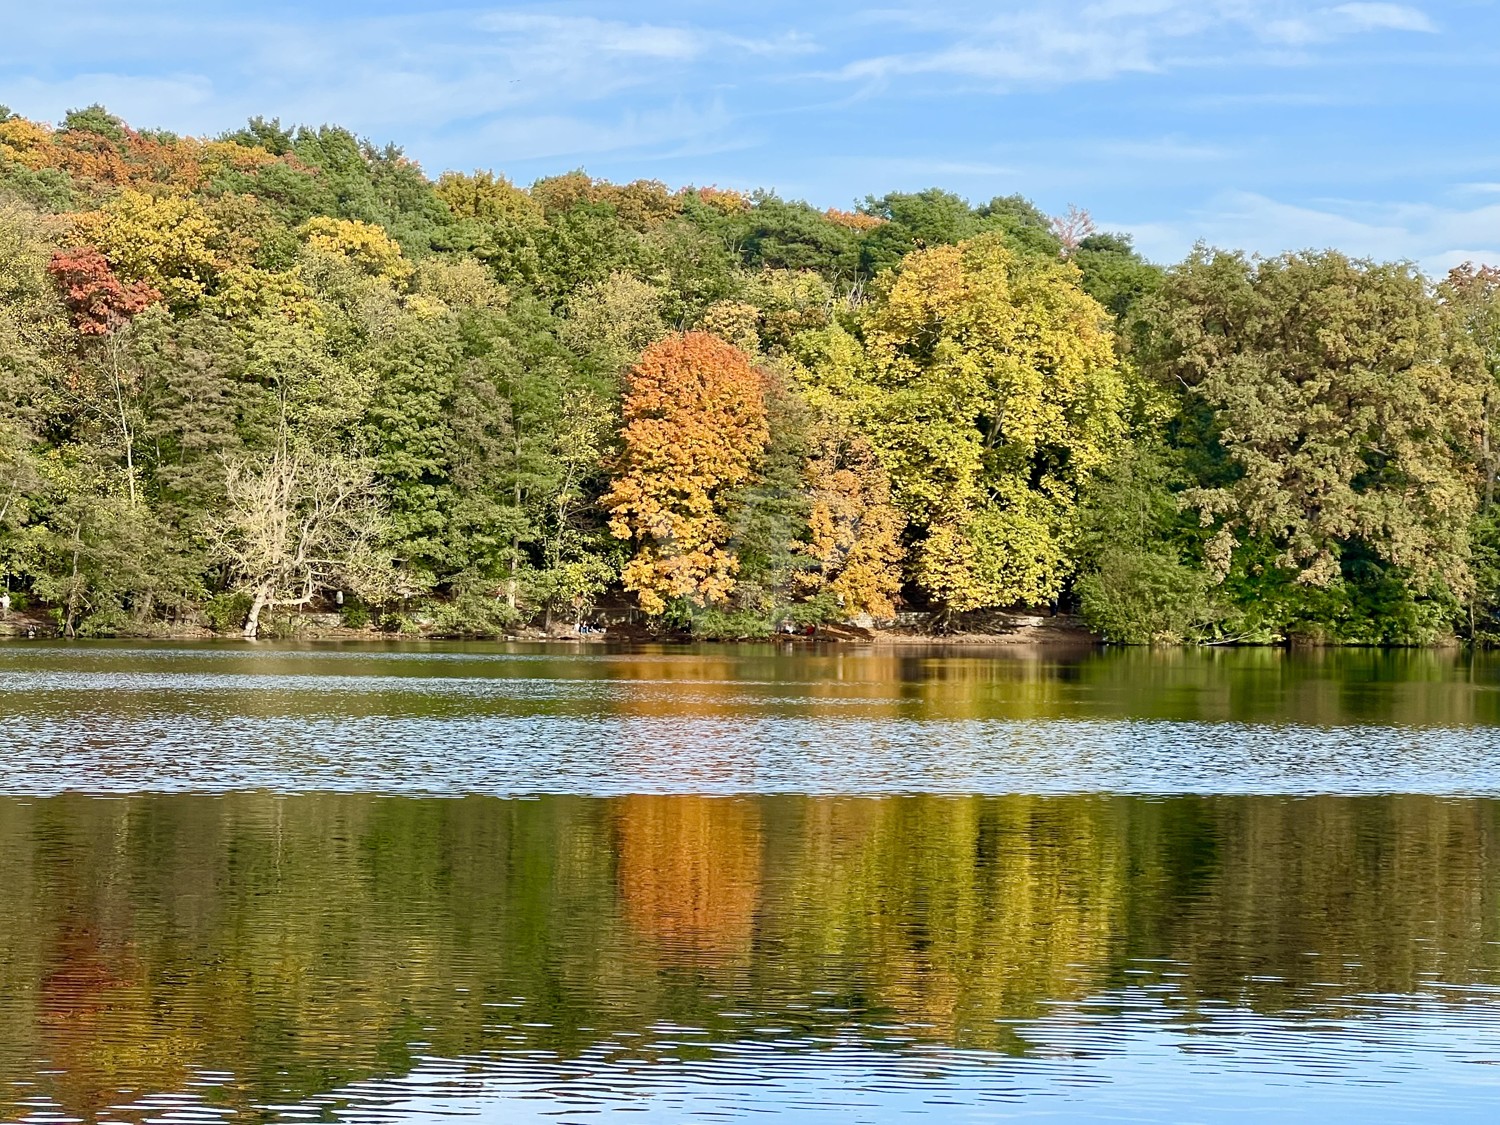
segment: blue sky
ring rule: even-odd
[[[1277,0],[1026,0],[1022,2],[901,4],[680,2],[421,5],[390,0],[292,5],[205,0],[75,1],[59,6],[0,0],[0,101],[28,116],[55,121],[68,108],[100,101],[135,124],[215,134],[258,112],[290,122],[339,122],[378,141],[396,141],[429,170],[493,168],[521,182],[580,166],[601,177],[769,188],[825,206],[849,206],[864,194],[941,185],[976,200],[1020,191],[1054,214],[1076,202],[1107,228],[1129,230],[1152,258],[1178,259],[1198,240],[1262,252],[1330,245],[1370,257],[1415,259],[1434,272],[1463,259],[1500,260],[1500,12],[1490,0],[1408,3]]]

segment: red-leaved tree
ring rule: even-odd
[[[115,331],[154,302],[161,299],[161,293],[146,282],[123,282],[117,277],[106,258],[94,247],[79,247],[54,253],[48,266],[48,271],[60,288],[78,331],[81,335],[102,336]]]

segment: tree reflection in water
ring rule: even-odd
[[[591,1073],[628,1091],[632,1074],[620,1060],[681,1062],[720,1044],[773,1041],[781,1051],[818,1051],[847,1036],[897,1054],[932,1045],[1026,1057],[1029,1022],[1151,982],[1158,1015],[1185,1021],[1224,1004],[1312,1025],[1367,1010],[1373,996],[1450,1001],[1500,983],[1500,801],[1419,797],[895,797],[658,797],[427,800],[363,795],[0,799],[0,1101],[7,1120],[46,1102],[84,1120],[147,1118],[151,1096],[188,1090],[211,1073],[213,1098],[252,1117],[375,1077],[405,1074],[423,1058],[468,1059],[525,1048],[581,1059],[610,1039],[620,1046]]]

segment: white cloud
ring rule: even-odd
[[[848,63],[832,75],[846,80],[877,81],[899,76],[940,75],[983,82],[997,89],[1101,80],[1131,73],[1151,73],[1200,64],[1205,54],[1234,56],[1254,47],[1263,63],[1267,46],[1294,50],[1356,34],[1380,31],[1431,32],[1437,29],[1419,9],[1392,3],[1347,3],[1332,7],[1281,0],[1265,4],[1249,0],[1097,0],[1091,4],[1074,1],[1036,6],[964,25],[949,12],[925,18],[922,12],[904,13],[906,26],[950,40],[927,49],[874,55]],[[882,12],[880,23],[897,23],[897,13]],[[1294,54],[1279,61],[1296,61],[1303,57]]]
[[[1384,31],[1435,33],[1438,28],[1424,12],[1408,6],[1392,3],[1352,2],[1326,8],[1315,8],[1299,14],[1271,20],[1262,27],[1262,32],[1267,38],[1298,46],[1332,41],[1352,33],[1370,33]]]
[[[127,18],[83,0],[81,11],[20,14],[0,37],[0,74],[5,76],[4,99],[27,116],[57,121],[68,108],[100,101],[134,124],[213,134],[253,114],[278,115],[289,123],[337,122],[381,140],[394,137],[435,168],[446,158],[471,167],[477,143],[489,143],[496,162],[615,153],[637,148],[677,152],[742,144],[747,134],[720,102],[695,106],[684,101],[684,91],[706,91],[749,66],[763,70],[817,49],[805,35],[735,36],[713,27],[508,9],[339,18],[315,12],[249,23],[244,16],[191,13],[169,0],[147,0]],[[187,72],[161,74],[165,60]],[[453,140],[461,129],[469,144]]]
[[[630,150],[668,150],[674,153],[701,147],[718,150],[722,147],[718,139],[723,136],[732,118],[717,101],[701,107],[680,102],[654,111],[624,113],[601,122],[576,115],[551,114],[532,116],[503,117],[479,129],[477,137],[465,137],[466,147],[478,139],[486,150],[505,153],[512,160],[543,160],[551,158],[578,158]]]
[[[1333,13],[1347,20],[1355,27],[1361,30],[1388,30],[1435,33],[1438,29],[1431,19],[1422,11],[1401,4],[1356,2],[1342,4],[1332,9]]]
[[[790,33],[770,38],[742,37],[706,28],[623,22],[584,16],[561,16],[536,13],[490,12],[478,17],[478,26],[487,31],[561,47],[577,55],[603,54],[675,61],[692,61],[720,51],[741,52],[756,55],[798,55],[816,52],[817,46],[804,35]]]
[[[506,36],[524,36],[537,42],[565,44],[580,53],[600,52],[656,59],[686,60],[696,58],[706,49],[710,37],[686,28],[624,23],[585,17],[562,17],[529,13],[493,12],[481,16],[477,22],[480,29]]]
[[[1226,192],[1215,197],[1180,221],[1100,223],[1132,232],[1138,248],[1151,259],[1166,262],[1180,260],[1196,242],[1270,255],[1287,251],[1334,248],[1353,255],[1385,260],[1416,260],[1429,274],[1440,275],[1460,261],[1474,261],[1500,265],[1500,203],[1467,208],[1421,203],[1371,203],[1355,201],[1331,201],[1291,204],[1252,192]]]
[[[1425,12],[1408,4],[1311,0],[911,0],[903,10],[727,6],[488,3],[490,7],[335,16],[316,4],[257,17],[249,1],[137,0],[128,12],[104,0],[78,0],[65,8],[20,7],[6,15],[0,38],[0,98],[28,116],[57,120],[67,108],[100,100],[135,124],[211,135],[256,113],[309,124],[336,122],[381,141],[396,140],[432,171],[492,165],[522,179],[582,163],[603,174],[762,183],[828,198],[938,182],[976,198],[1022,190],[1057,208],[1067,198],[1146,219],[1170,213],[1231,183],[1276,195],[1312,190],[1378,191],[1374,183],[1427,184],[1451,204],[1490,202],[1477,187],[1461,199],[1444,183],[1493,180],[1497,164],[1477,157],[1483,122],[1457,143],[1429,137],[1429,106],[1407,106],[1435,63],[1389,75],[1394,42],[1435,30]],[[1139,228],[1176,254],[1200,235],[1261,248],[1334,241],[1332,220],[1347,220],[1349,237],[1438,253],[1497,241],[1489,235],[1415,239],[1399,234],[1411,220],[1320,202],[1302,219],[1225,196],[1179,223]],[[1369,105],[1376,98],[1384,111],[1379,139],[1307,136],[1335,124],[1333,114],[1299,112],[1302,107]],[[988,96],[1142,74],[1162,77],[1152,91],[1079,89],[1007,105]],[[1454,93],[1441,121],[1450,133],[1462,112],[1483,113]],[[1373,71],[1367,51],[1337,50],[1378,36],[1382,70]],[[1341,64],[1270,75],[1256,72],[1314,61]],[[705,159],[751,147],[754,158]],[[1264,238],[1252,226],[1261,219],[1279,224]],[[815,53],[822,72],[812,81],[806,56]],[[1463,45],[1487,42],[1476,23]],[[1212,118],[1183,116],[1206,108],[1225,111]]]
[[[181,121],[185,117],[196,117],[200,110],[214,103],[214,83],[205,76],[189,74],[154,76],[141,76],[107,72],[89,72],[52,80],[24,77],[7,82],[4,96],[17,111],[39,105],[50,107],[46,118],[59,119],[66,110],[101,103],[111,107],[130,106],[138,113],[136,119],[145,122]],[[189,126],[178,126],[179,132]]]
[[[839,157],[833,163],[836,179],[852,187],[850,172],[854,173],[860,184],[871,188],[920,189],[933,186],[940,177],[958,181],[1013,181],[1022,175],[1017,165],[979,159],[954,159],[938,155],[926,156],[899,156]],[[820,184],[815,194],[831,194],[833,190]]]

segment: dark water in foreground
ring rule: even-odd
[[[418,653],[18,645],[0,649],[0,1121],[315,1120],[667,1121],[783,1117],[819,1121],[1070,1119],[1161,1120],[1492,1121],[1500,1092],[1500,663],[1441,654],[1128,653],[1071,660],[735,650],[570,656],[489,647]]]

